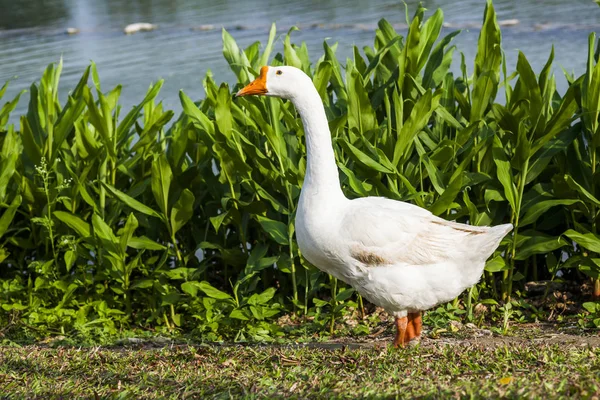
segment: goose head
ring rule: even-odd
[[[275,67],[267,66],[263,66],[260,71],[260,75],[256,79],[239,91],[235,96],[260,95],[273,96],[291,100],[295,98],[304,88],[308,88],[313,86],[312,80],[301,70],[295,67],[289,66],[281,66]]]

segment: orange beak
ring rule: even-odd
[[[265,95],[267,92],[266,81],[266,77],[268,69],[268,66],[263,66],[260,71],[260,75],[256,79],[236,93],[236,96],[259,95]]]

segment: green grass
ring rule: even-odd
[[[354,48],[351,59],[339,59],[337,45],[325,40],[321,54],[309,55],[306,43],[297,43],[294,28],[279,36],[274,23],[265,42],[241,48],[230,33],[222,31],[223,54],[237,80],[234,86],[216,82],[208,72],[195,92],[179,93],[183,111],[178,117],[161,103],[163,81],[155,82],[134,108],[120,103],[121,87],[102,87],[99,70],[91,62],[65,103],[58,100],[62,62],[50,65],[28,92],[28,113],[11,116],[20,97],[6,101],[7,83],[0,91],[0,167],[0,326],[24,327],[38,340],[55,334],[78,338],[120,335],[123,331],[139,329],[170,336],[191,335],[206,341],[263,341],[294,338],[277,323],[284,314],[307,320],[322,335],[330,331],[353,310],[363,310],[363,300],[355,290],[314,267],[300,255],[293,222],[305,172],[306,147],[302,122],[292,104],[276,98],[236,98],[233,94],[252,79],[263,64],[298,66],[312,78],[326,108],[343,190],[349,198],[377,196],[414,203],[444,218],[474,225],[494,225],[510,222],[515,226],[489,260],[479,285],[431,313],[433,322],[451,318],[477,323],[487,316],[477,310],[487,308],[503,321],[502,331],[513,318],[520,322],[562,318],[562,310],[545,313],[525,298],[527,282],[550,281],[592,285],[567,312],[578,315],[578,325],[600,327],[600,87],[599,41],[590,33],[586,69],[579,77],[567,74],[568,90],[559,94],[553,73],[553,50],[541,71],[535,71],[521,52],[515,70],[505,62],[501,33],[492,2],[488,0],[474,60],[467,60],[452,43],[458,32],[443,32],[443,13],[418,6],[404,36],[383,18],[373,33],[373,46]]]
[[[387,338],[375,342],[269,346],[215,345],[175,345],[160,347],[49,347],[45,345],[0,348],[0,392],[9,398],[65,398],[70,397],[101,398],[271,398],[276,397],[313,398],[402,397],[554,398],[563,397],[589,398],[600,391],[600,350],[598,338],[557,334],[544,334],[534,331],[514,337],[481,337],[425,339],[420,346],[397,350],[389,348]]]

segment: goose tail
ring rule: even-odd
[[[479,242],[477,244],[480,249],[479,253],[482,257],[484,262],[489,258],[498,247],[503,238],[513,229],[513,224],[504,224],[502,225],[494,226],[489,228],[485,235],[481,235],[481,238],[477,238]]]

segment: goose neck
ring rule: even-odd
[[[308,192],[313,195],[317,194],[331,198],[344,197],[340,186],[339,175],[327,119],[322,101],[316,89],[311,88],[299,96],[295,96],[292,100],[301,118],[303,124],[305,135],[307,159],[306,171],[302,193]]]

